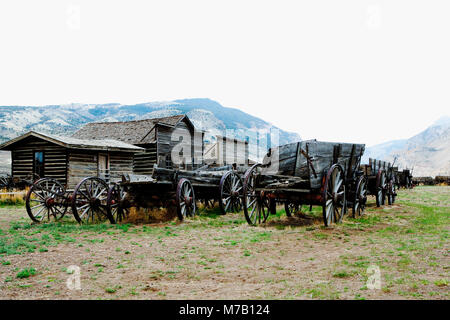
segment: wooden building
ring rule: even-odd
[[[89,123],[75,133],[73,136],[82,139],[113,139],[144,148],[144,151],[135,154],[132,168],[135,174],[151,174],[154,163],[163,168],[180,168],[191,169],[199,166],[203,164],[203,159],[204,143],[203,145],[204,132],[196,130],[193,124],[185,114],[167,117],[132,121],[118,122]],[[175,155],[177,159],[171,159]]]
[[[217,134],[215,142],[210,144],[205,147],[204,158],[205,163],[210,164],[216,164],[220,166],[235,164],[243,166],[249,166],[249,160],[248,158],[249,154],[249,148],[248,141],[244,141],[218,135]]]
[[[13,178],[25,179],[34,176],[53,178],[58,180],[69,189],[74,188],[84,177],[97,176],[110,180],[119,180],[122,173],[132,173],[133,154],[144,151],[144,149],[134,145],[120,141],[108,139],[98,140],[87,140],[71,137],[61,137],[31,131],[25,134],[0,145],[0,150],[10,150],[12,159],[11,174]]]

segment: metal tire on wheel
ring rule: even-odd
[[[110,223],[115,223],[114,219],[108,212],[107,208],[108,184],[103,179],[96,177],[88,177],[79,182],[77,186],[75,187],[72,198],[72,212],[76,220],[80,223],[89,223],[104,222],[108,219]]]
[[[191,217],[195,216],[196,211],[195,194],[192,185],[189,180],[183,178],[179,180],[177,187],[176,195],[177,213],[178,217],[181,221],[185,218],[191,216]]]
[[[247,221],[250,225],[254,225],[264,223],[267,219],[269,215],[270,201],[260,193],[257,193],[255,190],[258,174],[258,168],[261,164],[256,164],[249,168],[246,173],[244,177],[243,192],[243,202],[244,214]]]
[[[392,179],[388,184],[387,196],[388,200],[388,205],[392,205],[395,203],[396,193],[396,188],[395,183]]]
[[[52,216],[56,220],[61,219],[65,214],[67,210],[67,205],[64,200],[65,189],[61,183],[56,180],[47,178],[42,178],[35,182],[30,188],[26,196],[26,210],[30,218],[35,222],[42,222],[46,216],[49,221]]]
[[[377,207],[380,207],[385,204],[386,190],[387,186],[386,179],[386,175],[385,171],[380,169],[377,174],[376,187],[376,203]]]
[[[344,172],[341,166],[335,163],[328,171],[326,177],[324,181],[323,190],[323,218],[325,226],[328,226],[332,223],[336,223],[341,222],[345,209],[346,202],[345,199],[345,193]]]
[[[361,216],[364,214],[367,200],[367,180],[365,176],[361,176],[358,180],[353,205],[353,218],[356,218]]]
[[[220,199],[219,204],[222,214],[226,214],[228,212],[239,212],[242,208],[243,188],[243,184],[242,180],[236,172],[230,171],[223,175],[220,181]]]

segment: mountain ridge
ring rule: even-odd
[[[366,151],[363,157],[363,162],[368,162],[368,157],[385,160],[392,162],[396,159],[396,164],[401,168],[414,168],[414,176],[425,176],[450,175],[450,116],[443,116],[436,121],[429,127],[408,139],[390,141],[366,148]]]
[[[182,114],[186,114],[198,130],[207,130],[205,138],[210,143],[215,135],[230,135],[235,134],[237,139],[245,139],[246,134],[258,132],[259,136],[250,134],[250,142],[254,144],[260,141],[273,130],[279,130],[279,143],[283,144],[300,140],[300,136],[296,133],[284,131],[268,122],[255,116],[249,114],[237,108],[225,107],[216,101],[206,98],[195,98],[193,99],[179,99],[171,101],[161,101],[132,104],[109,103],[103,104],[81,104],[77,103],[62,105],[34,106],[0,106],[0,143],[16,137],[31,130],[46,133],[58,135],[70,135],[86,124],[92,122],[140,120]],[[264,142],[257,151],[250,149],[250,156],[255,159],[265,152]],[[6,160],[4,153],[0,158],[0,167],[3,168]]]

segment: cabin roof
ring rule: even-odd
[[[0,150],[9,150],[13,149],[14,144],[23,140],[29,137],[36,137],[41,139],[67,148],[76,149],[98,150],[115,151],[120,151],[137,152],[145,150],[140,147],[120,141],[108,139],[97,140],[87,139],[82,139],[71,137],[54,135],[41,133],[33,131],[27,133],[6,142],[0,145]]]
[[[195,128],[185,114],[172,116],[167,117],[138,120],[119,122],[96,122],[87,124],[73,134],[73,136],[82,139],[112,139],[121,141],[132,144],[142,144],[155,142],[154,134],[150,134],[156,125],[160,125],[174,127],[185,118],[193,130]]]

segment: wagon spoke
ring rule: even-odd
[[[46,207],[42,208],[33,216],[38,217],[39,217],[39,215],[45,208]]]
[[[32,210],[46,205],[44,203],[43,204],[42,202],[41,204],[31,207]]]

